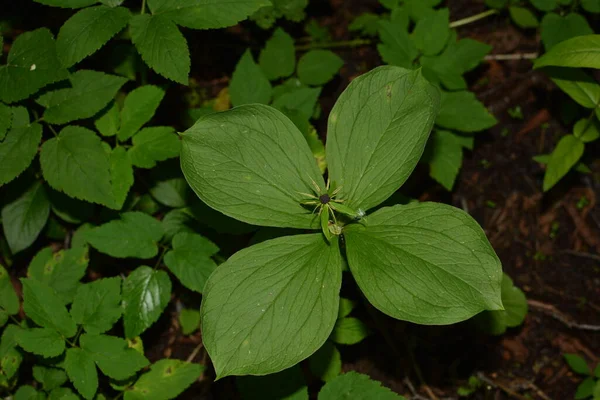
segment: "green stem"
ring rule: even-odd
[[[142,0],[142,4],[141,8],[140,15],[143,15],[145,13],[146,5],[146,0]]]
[[[303,51],[301,50],[322,49],[331,49],[335,48],[356,47],[372,44],[372,41],[368,39],[355,39],[355,40],[332,42],[312,43],[302,45],[297,45],[295,50]]]
[[[469,24],[475,22],[479,20],[498,13],[498,11],[492,9],[472,16],[455,21],[450,23],[450,28],[455,28]]]
[[[168,247],[164,246],[166,247],[163,247],[160,255],[153,269],[156,270],[160,265],[163,258],[165,254],[168,249]]]
[[[58,137],[58,135],[54,128],[49,124],[47,125],[51,131],[54,135],[56,137]]]

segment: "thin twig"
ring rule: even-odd
[[[192,352],[188,357],[185,361],[189,363],[193,361],[203,347],[203,343],[200,343]]]
[[[455,28],[466,25],[479,20],[498,13],[498,11],[493,9],[475,15],[458,20],[450,23],[450,28]]]
[[[588,258],[593,260],[600,261],[600,256],[598,255],[593,254],[584,252],[580,252],[573,250],[562,250],[561,253],[567,254],[584,258]]]
[[[482,372],[478,372],[477,375],[478,379],[493,387],[501,390],[510,396],[520,400],[530,400],[529,398],[519,394],[515,392],[511,389],[503,384],[495,381],[488,377]]]
[[[569,317],[560,311],[554,306],[535,300],[528,300],[528,305],[531,307],[539,310],[561,322],[570,328],[585,330],[596,331],[600,331],[600,325],[582,324],[578,323],[574,321]]]
[[[404,380],[405,385],[407,386],[412,394],[412,399],[415,400],[430,400],[425,397],[417,393],[417,392],[414,386],[408,377],[407,376]]]
[[[296,50],[301,51],[305,50],[318,49],[322,49],[341,48],[350,47],[350,48],[363,46],[370,45],[374,42],[368,39],[356,39],[348,41],[328,42],[319,42],[300,45],[296,45]]]
[[[499,61],[523,60],[531,60],[539,58],[539,53],[535,52],[533,53],[527,53],[505,54],[491,54],[484,57],[485,60],[492,61],[490,60]]]

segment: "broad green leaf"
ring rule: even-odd
[[[67,387],[60,387],[62,388],[57,388],[52,391],[48,396],[48,400],[80,400],[81,398],[71,389]],[[98,395],[96,400],[106,400],[106,398],[102,395]]]
[[[536,28],[539,26],[539,22],[536,16],[529,9],[522,7],[512,6],[508,8],[511,18],[516,25],[522,28]]]
[[[55,357],[63,353],[65,348],[65,341],[61,334],[54,329],[42,328],[33,328],[31,329],[23,329],[18,333],[17,342],[25,351],[46,357]]]
[[[164,180],[155,180],[150,189],[151,195],[160,203],[169,207],[178,208],[187,206],[191,196],[194,196],[189,186],[183,177],[177,177],[173,178],[169,178]]]
[[[129,154],[132,164],[141,168],[153,168],[158,161],[162,161],[179,156],[181,147],[180,141],[172,127],[151,127],[140,130],[133,138],[133,147],[129,149]]]
[[[338,319],[346,317],[351,313],[355,306],[355,302],[351,300],[344,298],[340,298],[340,302],[338,314]]]
[[[72,121],[92,117],[104,108],[114,97],[120,88],[127,82],[125,78],[89,70],[79,70],[71,75],[69,78],[72,88],[60,89],[46,93],[37,100],[47,108],[44,113],[44,118],[48,123],[57,124],[65,124]]]
[[[429,163],[430,167],[430,176],[442,185],[449,191],[452,190],[462,164],[463,154],[462,146],[457,137],[452,132],[435,130],[429,141],[424,155],[423,160]]]
[[[121,115],[121,123],[117,136],[120,141],[125,141],[134,135],[145,124],[153,117],[157,109],[165,94],[164,90],[156,86],[150,85],[146,85],[137,88],[130,92],[125,99]]]
[[[67,126],[60,132],[59,136],[46,141],[42,146],[40,156],[40,161],[44,177],[51,187],[68,195],[75,198],[106,205],[114,204],[112,194],[109,157],[103,149],[101,139],[93,132],[85,128],[77,126]]]
[[[0,308],[9,315],[13,315],[18,313],[19,309],[20,303],[11,280],[11,278],[7,270],[0,264]]]
[[[234,25],[243,20],[262,7],[271,5],[270,0],[149,0],[148,4],[153,14],[160,14],[174,21],[179,25],[194,29],[215,29],[222,28]]]
[[[116,7],[120,5],[125,1],[123,0],[99,0],[100,2],[101,3],[106,5],[110,7]]]
[[[190,68],[190,60],[189,51],[186,40],[177,27],[170,19],[163,15],[149,15],[146,14],[133,17],[130,21],[130,26],[132,41],[144,61],[154,70],[161,75],[169,79],[182,84],[187,85]]]
[[[321,347],[331,332],[337,318],[341,280],[341,261],[337,240],[327,244],[321,233],[278,238],[258,244],[240,251],[216,269],[206,284],[201,308],[203,341],[214,365],[218,379],[230,375],[261,375],[279,372],[296,364],[309,356]]]
[[[282,94],[274,99],[272,106],[285,113],[289,111],[296,111],[303,118],[307,121],[314,115],[315,106],[317,105],[318,99],[321,93],[321,87],[316,88],[300,87],[301,88],[294,89]],[[304,132],[300,128],[300,132]]]
[[[492,127],[498,122],[495,118],[476,97],[475,94],[469,91],[460,91],[458,92],[442,92],[440,108],[435,124],[444,128],[465,132],[478,132]]]
[[[29,266],[27,276],[44,283],[54,290],[56,294],[63,302],[63,304],[68,304],[72,302],[79,287],[79,282],[85,275],[89,260],[87,247],[74,247],[67,250],[61,250],[52,255],[51,249],[47,248],[38,253]]]
[[[42,392],[38,392],[31,386],[27,385],[23,385],[18,388],[13,397],[13,400],[45,400],[46,396]]]
[[[465,320],[482,311],[502,309],[501,290],[502,271],[500,262],[483,231],[472,218],[461,210],[439,203],[413,203],[384,208],[367,217],[363,225],[350,225],[345,229],[348,263],[355,280],[371,304],[381,311],[395,318],[421,324],[436,325],[450,324]]]
[[[112,188],[111,193],[114,200],[110,207],[118,210],[122,209],[128,195],[130,189],[134,182],[134,176],[132,162],[129,154],[124,147],[116,147],[111,151],[109,158],[110,164],[111,186]]]
[[[553,11],[558,5],[558,0],[529,0],[534,7],[541,11],[548,12]]]
[[[556,147],[551,154],[544,177],[543,190],[547,191],[553,187],[561,178],[565,176],[570,169],[580,160],[583,154],[585,147],[584,143],[579,139],[572,135],[567,135],[562,137]]]
[[[564,17],[554,13],[548,13],[543,17],[541,24],[541,37],[545,47],[546,51],[548,51],[557,44],[573,37],[594,34],[586,19],[582,15],[575,13],[571,13],[565,16]]]
[[[77,390],[85,399],[89,400],[93,399],[98,387],[98,377],[95,364],[90,353],[79,348],[69,348],[66,353],[66,357],[64,362],[64,366],[69,378],[73,385]]]
[[[197,380],[204,370],[204,366],[189,363],[178,360],[163,359],[157,362],[152,365],[149,372],[147,372],[140,377],[130,390],[125,392],[125,400],[165,400],[174,399]]]
[[[382,42],[376,46],[384,62],[388,64],[399,66],[405,68],[411,68],[413,62],[418,55],[418,51],[408,35],[407,28],[400,24],[384,20],[379,21],[379,35]]]
[[[326,152],[331,182],[342,188],[337,198],[345,200],[344,204],[354,209],[366,210],[379,204],[395,192],[406,180],[415,167],[423,152],[438,110],[438,90],[427,82],[418,71],[410,71],[397,67],[387,66],[377,68],[355,79],[341,95],[330,114],[328,124],[328,139],[326,145]]]
[[[56,51],[56,44],[50,31],[44,27],[36,30],[19,35],[13,43],[9,52],[6,65],[0,67],[0,101],[10,103],[25,99],[46,85],[66,78],[68,74],[61,64]]]
[[[581,5],[585,11],[589,12],[590,13],[600,13],[600,1],[598,0],[581,0]]]
[[[547,66],[572,67],[595,68],[600,69],[600,35],[586,35],[572,38],[557,44],[551,50],[535,61],[534,68],[539,68]]]
[[[328,340],[320,349],[309,358],[309,366],[311,372],[323,381],[327,382],[338,376],[342,370],[342,362],[340,353],[336,347]]]
[[[12,124],[12,120],[13,114],[12,109],[8,106],[0,102],[0,141],[4,140],[8,131]],[[0,41],[0,48],[2,47],[2,43]]]
[[[120,214],[120,219],[111,221],[98,227],[93,228],[86,233],[86,238],[90,245],[102,252],[116,258],[124,258],[131,257],[145,259],[152,258],[158,254],[158,249],[157,244],[163,236],[163,232],[161,223],[149,215],[139,212],[127,212]]]
[[[404,397],[397,394],[385,387],[381,386],[380,382],[372,380],[367,376],[352,371],[341,375],[327,383],[321,390],[318,396],[318,400],[343,400],[347,399],[358,400],[370,400],[374,399],[381,400],[406,400]]]
[[[32,371],[34,377],[38,382],[42,384],[44,391],[50,391],[64,384],[68,379],[66,374],[64,370],[58,368],[46,367],[37,365],[34,366]]]
[[[36,181],[22,194],[12,202],[5,205],[1,210],[3,232],[12,253],[15,254],[31,246],[45,226],[49,216],[50,210],[50,204],[44,187],[41,182]]]
[[[65,8],[80,8],[89,6],[98,2],[98,0],[33,0],[39,3],[51,6]]]
[[[360,32],[361,35],[374,37],[378,34],[379,24],[381,17],[377,14],[370,13],[366,12],[356,17],[348,27],[349,32]]]
[[[0,142],[0,185],[3,185],[11,181],[25,171],[32,161],[37,153],[42,136],[42,127],[39,123],[35,123],[22,126],[12,127],[7,134],[3,141]]]
[[[437,10],[431,15],[418,21],[412,34],[412,39],[416,47],[422,54],[431,56],[437,54],[443,50],[450,36],[449,17],[449,10],[446,8]]]
[[[157,321],[169,302],[171,293],[171,282],[168,275],[165,271],[158,270],[154,270],[146,266],[141,266],[131,273],[125,280],[123,284],[122,294],[123,304],[123,315],[125,330],[125,337],[132,338],[139,335]]]
[[[337,320],[333,331],[331,335],[331,340],[338,344],[351,345],[358,343],[369,335],[369,331],[362,321],[356,318],[346,317]]]
[[[125,27],[130,19],[131,15],[128,9],[123,7],[112,8],[104,5],[86,8],[76,13],[63,24],[58,34],[56,44],[58,56],[65,67],[70,67],[97,51],[103,46],[115,35]]]
[[[294,73],[296,62],[294,42],[293,38],[282,29],[278,27],[271,38],[267,42],[259,57],[259,64],[265,74],[269,80],[288,77]]]
[[[70,338],[76,334],[76,327],[75,323],[67,311],[62,301],[56,294],[53,289],[46,284],[33,279],[22,278],[21,280],[23,287],[23,308],[27,316],[38,325],[42,327],[55,330],[61,333],[65,337]]]
[[[318,227],[318,222],[310,210],[299,203],[307,197],[301,193],[314,192],[312,180],[324,191],[324,181],[305,139],[292,122],[277,110],[263,105],[247,105],[224,112],[205,116],[187,131],[182,134],[181,168],[190,186],[205,203],[226,215],[251,224],[268,226],[305,228]]]
[[[533,160],[543,165],[547,165],[550,159],[551,155],[552,154],[541,154],[543,155],[539,155],[532,157]],[[579,162],[574,166],[574,170],[581,173],[588,174],[593,172],[586,165],[581,162]]]
[[[104,136],[112,136],[116,135],[119,129],[120,125],[120,111],[117,102],[113,101],[103,112],[99,118],[94,121],[94,125],[99,133]]]
[[[586,143],[594,141],[600,138],[600,122],[594,118],[593,120],[587,119],[581,119],[574,125],[573,132],[575,137]]]
[[[571,369],[575,372],[582,375],[591,375],[591,370],[584,358],[576,354],[564,354],[565,360]]]
[[[327,50],[318,49],[316,50],[312,50],[304,54],[299,60],[297,68],[297,75],[301,82],[307,85],[319,86],[327,83],[336,75],[343,65],[345,63],[341,58],[331,51]]]
[[[80,345],[83,350],[88,353],[102,372],[109,377],[118,380],[124,380],[134,375],[135,373],[149,364],[148,360],[137,350],[128,347],[127,341],[117,337],[105,335],[99,335],[83,334],[80,339]]]
[[[596,108],[600,101],[600,85],[592,77],[582,70],[573,68],[549,67],[544,69],[545,73],[550,76],[554,83],[563,91],[579,104],[584,107],[592,109]]]
[[[201,293],[210,274],[217,268],[217,264],[210,257],[218,253],[219,249],[214,243],[200,235],[185,232],[181,232],[174,236],[172,243],[174,249],[166,253],[164,260],[167,266],[171,271],[180,281],[184,286],[191,290]]]
[[[82,325],[86,332],[92,334],[101,334],[111,329],[121,316],[122,311],[121,306],[121,279],[117,277],[101,279],[79,286],[71,310],[71,314],[74,320],[77,324]]]
[[[586,399],[592,397],[596,384],[596,380],[591,377],[588,377],[581,382],[577,388],[574,398],[577,400]]]
[[[246,104],[255,103],[268,104],[271,98],[272,92],[272,87],[267,77],[261,68],[255,62],[249,48],[243,55],[238,62],[232,76],[229,91],[231,98],[231,102],[234,107]]]
[[[200,314],[199,310],[191,309],[182,309],[179,315],[179,322],[181,326],[182,333],[185,335],[189,335],[199,329],[200,325]]]
[[[240,393],[243,400],[309,400],[307,386],[303,376],[302,369],[298,366],[294,366],[290,368],[275,374],[264,376],[249,376],[236,378],[236,385]]]

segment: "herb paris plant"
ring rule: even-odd
[[[423,324],[448,324],[464,320],[484,310],[502,310],[500,283],[502,279],[500,262],[478,224],[462,211],[443,204],[425,203],[381,208],[360,219],[351,217],[332,208],[336,221],[329,220],[324,233],[302,234],[269,240],[240,251],[215,270],[205,286],[201,312],[204,344],[215,366],[218,378],[230,375],[263,375],[281,371],[308,357],[322,346],[332,331],[338,317],[343,257],[347,259],[350,270],[366,298],[381,311],[396,318]],[[312,206],[303,205],[307,193],[327,193],[326,184],[303,136],[288,118],[269,106],[254,104],[203,117],[182,136],[181,166],[188,183],[205,203],[227,215],[251,224],[302,229],[318,229],[321,223]],[[422,154],[439,109],[439,92],[422,77],[420,72],[388,66],[378,68],[354,80],[340,97],[330,115],[326,148],[330,180],[338,201],[348,210],[371,211],[389,197],[406,181]]]

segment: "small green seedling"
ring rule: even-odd
[[[274,108],[258,104],[241,106],[225,112],[205,116],[182,135],[181,168],[192,189],[209,206],[229,216],[250,224],[303,230],[297,234],[265,241],[238,252],[215,270],[204,287],[201,317],[204,344],[214,364],[218,378],[230,375],[262,375],[276,373],[292,366],[316,352],[328,339],[338,319],[343,257],[363,294],[379,310],[395,318],[423,324],[450,324],[467,319],[484,310],[501,310],[501,264],[480,227],[468,214],[456,208],[436,203],[416,203],[379,208],[408,178],[422,154],[439,109],[439,91],[417,71],[388,66],[378,68],[354,80],[339,98],[329,117],[328,139],[326,144],[329,186],[325,181],[302,134],[290,120]],[[319,229],[321,233],[303,233]]]
[[[565,360],[573,372],[586,377],[579,385],[574,398],[577,400],[587,399],[600,400],[600,362],[593,371],[590,368],[586,361],[580,356],[576,354],[564,354]]]

